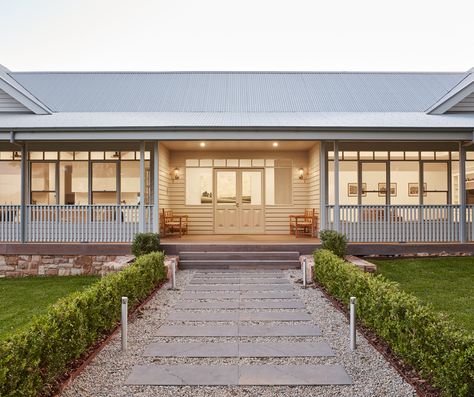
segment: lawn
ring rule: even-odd
[[[384,260],[370,260],[378,266],[378,272],[393,281],[397,281],[405,291],[413,293],[425,303],[430,303],[435,309],[448,315],[459,325],[470,331],[474,332],[474,257],[441,257],[435,258]]]
[[[45,312],[48,306],[56,301],[60,298],[72,292],[83,289],[95,282],[100,278],[96,276],[66,276],[62,277],[30,277],[10,279],[0,279],[0,339],[5,338],[9,333],[26,325],[31,319],[35,315],[41,314]]]

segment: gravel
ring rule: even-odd
[[[322,294],[318,289],[308,288],[303,290],[300,284],[295,284],[295,290],[305,304],[307,311],[322,331],[322,337],[243,337],[239,339],[244,342],[317,341],[326,340],[335,352],[335,357],[256,358],[173,358],[143,357],[145,346],[153,342],[226,342],[235,341],[236,337],[156,337],[156,330],[163,324],[184,324],[180,322],[165,322],[166,318],[179,298],[183,288],[193,277],[194,271],[178,271],[177,282],[178,291],[169,290],[170,285],[166,284],[145,307],[143,311],[134,321],[129,323],[129,347],[126,353],[120,351],[120,334],[116,334],[107,345],[92,361],[86,368],[62,393],[62,397],[105,396],[149,397],[154,396],[226,397],[231,396],[276,396],[367,397],[376,396],[393,397],[416,396],[414,390],[396,371],[362,336],[358,334],[358,346],[355,353],[348,350],[349,331],[346,319]],[[214,365],[255,364],[342,364],[353,381],[352,386],[248,386],[123,386],[134,365],[151,364],[210,364]],[[300,272],[296,270],[284,271],[286,277],[293,283],[300,278]],[[187,323],[197,325],[201,323]]]

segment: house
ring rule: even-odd
[[[289,216],[314,207],[320,228],[343,231],[352,243],[466,243],[474,239],[474,70],[458,73],[252,72],[15,72],[0,68],[0,241],[4,243],[112,243],[129,243],[138,231],[159,231],[161,209],[171,209],[175,215],[188,215],[188,235],[210,240],[221,236],[280,236],[289,239]]]

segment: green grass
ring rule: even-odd
[[[378,272],[390,280],[398,282],[403,290],[415,294],[424,303],[430,303],[434,309],[449,316],[461,327],[474,333],[474,257],[441,257],[436,258],[385,260],[370,260],[378,266]]]
[[[53,303],[62,297],[72,292],[83,289],[95,282],[100,278],[96,276],[66,276],[62,277],[32,277],[9,279],[0,279],[0,339],[5,338],[9,333],[25,326],[31,320],[34,315],[38,315],[44,313],[49,305]]]

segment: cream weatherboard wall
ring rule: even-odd
[[[159,184],[158,182],[159,190],[159,205],[160,211],[164,208],[170,208],[169,190],[170,182],[170,151],[163,144],[159,144]]]
[[[189,214],[189,234],[214,234],[214,208],[213,204],[187,205],[185,200],[186,194],[185,188],[186,174],[186,159],[259,159],[292,160],[292,204],[284,205],[265,205],[265,234],[289,234],[289,214],[298,214],[303,212],[305,208],[310,207],[318,209],[319,203],[319,143],[317,143],[309,150],[287,151],[265,151],[261,150],[252,152],[244,151],[169,151],[165,148],[160,149],[160,167],[165,165],[166,171],[160,170],[160,184],[167,184],[167,188],[160,186],[160,208],[170,208],[177,214]],[[172,173],[175,168],[179,168],[179,179],[174,179]],[[304,178],[300,180],[298,169],[304,168]]]

